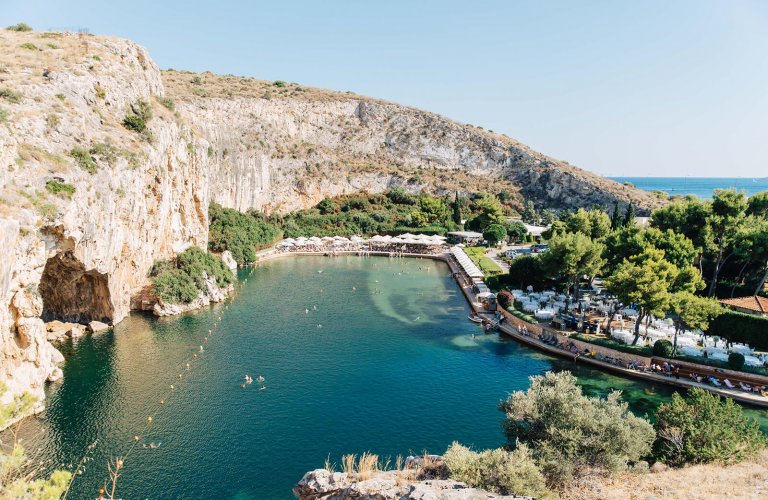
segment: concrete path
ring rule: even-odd
[[[494,248],[490,248],[492,249],[488,249],[485,255],[498,265],[504,273],[509,273],[509,265],[504,261],[499,258],[499,254],[502,250]]]

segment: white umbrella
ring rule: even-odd
[[[283,241],[285,242],[290,243],[295,243],[296,240],[292,238],[287,238]]]
[[[351,237],[351,241],[357,243],[361,243],[361,242],[365,241],[362,237],[355,235],[354,235]]]
[[[319,238],[315,236],[311,237],[310,236],[309,241],[310,241],[314,243],[320,243],[322,240]]]
[[[334,237],[327,236],[320,238],[324,241],[331,241],[335,239]]]

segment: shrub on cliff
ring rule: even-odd
[[[131,111],[124,117],[123,124],[126,128],[140,133],[145,131],[147,122],[151,119],[153,115],[152,111],[151,104],[143,100],[139,100],[137,103],[131,106]]]
[[[75,147],[70,151],[70,155],[76,162],[80,168],[94,175],[97,171],[97,166],[89,150],[79,147]]]
[[[229,250],[238,264],[242,265],[255,260],[257,250],[269,246],[282,236],[280,230],[276,225],[269,222],[259,212],[243,213],[236,210],[224,208],[217,204],[212,203],[209,208],[210,225],[209,230],[209,249],[216,252]]]
[[[150,271],[155,291],[162,301],[169,304],[188,303],[197,298],[200,292],[207,292],[207,287],[204,276],[215,278],[217,286],[223,288],[234,281],[234,275],[221,259],[196,247],[192,247],[179,254],[173,261],[156,261]]]
[[[620,392],[612,392],[606,399],[584,396],[572,373],[566,372],[556,373],[548,372],[542,376],[531,377],[531,386],[528,390],[514,393],[499,406],[507,415],[504,427],[510,446],[529,445],[534,458],[551,486],[557,486],[569,481],[578,471],[593,467],[603,468],[611,471],[626,468],[629,462],[636,461],[649,454],[655,435],[654,429],[647,420],[637,417],[630,412],[626,403],[620,401]]]
[[[65,183],[60,182],[54,179],[46,181],[46,190],[53,194],[63,194],[71,199],[76,189],[73,185]]]
[[[6,29],[10,31],[23,32],[27,32],[32,31],[32,27],[31,26],[27,24],[22,22],[23,23],[16,23],[18,24],[8,26]]]
[[[658,459],[670,465],[679,466],[690,464],[711,462],[736,463],[753,456],[766,445],[766,440],[755,421],[745,416],[741,407],[731,399],[723,399],[700,388],[691,388],[685,397],[675,392],[670,402],[660,406],[656,413],[656,427],[658,436],[654,446],[654,453]]]
[[[501,449],[487,450],[477,453],[455,441],[444,454],[445,461],[452,479],[466,483],[470,486],[501,494],[512,494],[537,497],[547,492],[545,481],[543,476],[535,463],[527,446],[521,445],[511,452]]]

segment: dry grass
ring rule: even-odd
[[[713,464],[691,466],[681,469],[669,469],[659,472],[633,474],[623,473],[607,476],[596,475],[583,478],[560,494],[564,499],[598,499],[613,500],[661,498],[666,499],[704,500],[715,499],[749,499],[768,498],[768,450],[764,450],[756,459],[731,466],[724,466]]]

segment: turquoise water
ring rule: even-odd
[[[338,463],[342,454],[369,451],[392,457],[425,451],[442,452],[454,439],[479,448],[496,447],[504,443],[497,403],[511,391],[528,388],[528,376],[554,369],[575,369],[572,363],[551,358],[494,335],[483,336],[476,325],[466,320],[469,308],[444,263],[417,259],[299,257],[273,262],[253,269],[235,302],[173,319],[133,315],[110,332],[63,344],[65,381],[50,388],[47,410],[40,419],[25,420],[21,435],[30,453],[54,466],[74,467],[90,443],[97,442],[82,475],[78,475],[69,498],[93,498],[105,479],[108,458],[124,455],[126,464],[116,490],[121,498],[292,499],[291,488],[306,471],[323,466],[327,456]],[[574,370],[588,393],[605,395],[610,389],[622,389],[634,412],[650,413],[671,391],[579,367]],[[216,317],[223,313],[223,322],[188,372],[184,363],[196,352]],[[239,386],[245,373],[265,376],[266,390]],[[140,435],[139,444],[128,454],[134,435]],[[157,449],[143,449],[141,445],[161,442]],[[144,431],[149,414],[154,422]]]
[[[685,195],[692,194],[704,199],[710,199],[715,189],[722,188],[734,188],[744,191],[749,195],[768,190],[768,177],[758,178],[706,178],[684,177],[610,177],[615,181],[623,183],[630,182],[640,189],[651,191],[659,190],[664,191],[671,195]]]

